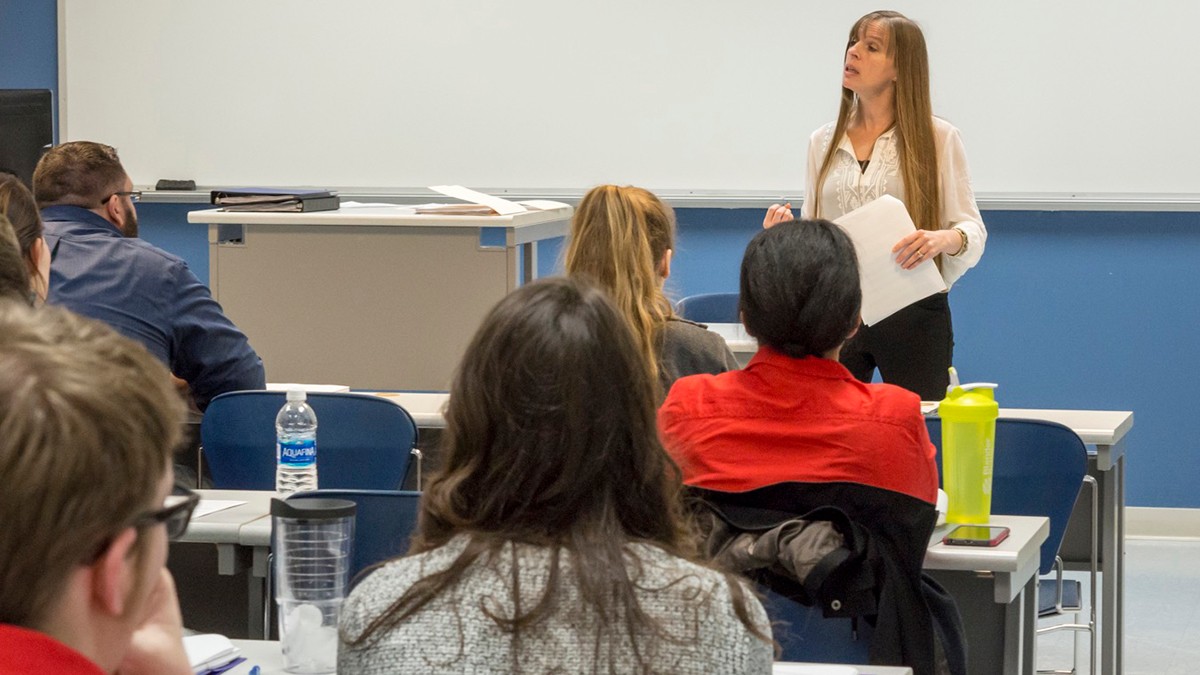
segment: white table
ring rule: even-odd
[[[265,581],[267,576],[270,541],[270,500],[277,495],[270,491],[228,490],[200,490],[202,502],[210,500],[229,500],[245,502],[240,505],[193,519],[179,541],[185,543],[211,543],[217,546],[218,575],[232,575],[247,572],[249,601],[247,630],[249,635],[264,638],[267,634],[265,623],[266,594]],[[254,522],[265,523],[266,537],[259,536],[263,530],[255,530],[255,537],[248,537],[245,528]],[[251,551],[249,564],[238,551]],[[185,579],[176,583],[186,583]]]
[[[250,640],[232,640],[247,661],[228,671],[229,675],[248,675],[255,664],[260,667],[261,675],[284,675],[282,655],[278,641]],[[912,675],[912,669],[904,667],[868,666],[853,666],[858,669],[860,675]],[[786,675],[789,666],[816,665],[810,664],[776,662],[774,671],[780,675]]]
[[[744,367],[757,350],[758,346],[756,339],[749,335],[741,323],[711,323],[706,325],[709,330],[721,335],[740,365]]]
[[[1036,575],[1040,545],[1048,533],[1047,519],[1012,516],[993,516],[992,522],[1012,529],[1009,538],[998,547],[987,549],[948,547],[939,542],[950,526],[940,526],[931,542],[925,561],[926,568],[958,577],[965,594],[961,599],[955,594],[966,615],[969,609],[984,629],[978,639],[990,649],[973,649],[971,653],[994,653],[1000,655],[995,663],[1006,664],[1032,659],[1033,647],[1023,648],[1036,626]],[[211,541],[218,544],[219,560],[230,560],[229,565],[218,570],[223,574],[234,574],[247,568],[234,566],[232,561],[244,559],[234,555],[236,546],[251,551],[249,571],[251,607],[248,634],[257,638],[268,635],[269,604],[264,581],[268,574],[272,524],[268,506],[274,492],[201,490],[203,499],[242,499],[248,503],[227,512],[218,512],[197,520],[184,535],[181,541]],[[993,672],[1016,673],[1006,667]],[[986,577],[980,577],[975,570],[986,570]],[[988,591],[980,597],[980,587]]]
[[[344,383],[358,389],[444,390],[481,319],[504,295],[537,275],[536,242],[566,234],[572,207],[562,203],[554,208],[508,216],[413,215],[396,206],[358,207],[315,213],[227,212],[213,209],[190,212],[188,222],[209,225],[210,289],[229,317],[246,333],[274,381]]]
[[[1036,647],[1038,571],[1041,546],[1049,534],[1049,520],[1044,517],[992,515],[988,525],[1010,527],[1010,536],[995,547],[948,546],[940,540],[957,525],[946,524],[936,527],[923,565],[954,597],[963,616],[968,642],[968,672],[974,675],[993,673],[1010,675],[1031,674],[1036,670]]]

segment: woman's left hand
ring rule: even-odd
[[[891,251],[896,254],[895,260],[905,270],[911,269],[929,260],[942,253],[955,253],[961,248],[962,242],[961,235],[953,229],[947,230],[930,231],[918,229],[900,240]]]

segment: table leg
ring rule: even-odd
[[[1124,506],[1125,494],[1124,475],[1125,467],[1123,453],[1113,453],[1116,457],[1111,470],[1098,472],[1104,516],[1111,525],[1102,529],[1100,536],[1101,557],[1104,562],[1102,569],[1100,613],[1098,624],[1101,666],[1100,671],[1104,675],[1120,675],[1123,671],[1124,599],[1124,553],[1125,521]]]
[[[1037,651],[1038,603],[1039,576],[1035,573],[1026,584],[1019,600],[1021,607],[1020,617],[1021,625],[1021,673],[1033,675],[1037,672]]]

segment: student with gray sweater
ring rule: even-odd
[[[494,307],[470,345],[453,383],[443,438],[446,466],[428,485],[409,556],[386,563],[355,588],[343,607],[339,673],[432,672],[436,673],[549,672],[770,673],[773,652],[766,612],[742,581],[700,563],[695,538],[683,513],[680,473],[665,453],[656,435],[653,373],[621,314],[602,292],[579,281],[558,278],[536,282],[514,292]]]

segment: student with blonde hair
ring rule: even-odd
[[[975,201],[962,139],[957,128],[932,114],[928,58],[925,39],[918,25],[897,11],[875,11],[860,18],[851,29],[843,63],[841,102],[837,119],[815,131],[810,138],[805,199],[800,217],[833,220],[887,193],[903,201],[917,229],[892,246],[895,262],[906,270],[934,261],[948,289],[981,259],[987,233]],[[884,381],[907,388],[929,401],[944,397],[953,353],[953,333],[947,293],[939,293],[924,299],[871,326],[865,326],[842,348],[841,362],[859,379],[868,383],[877,367]],[[776,204],[767,210],[764,227],[793,218],[789,206]]]
[[[601,185],[590,190],[579,203],[571,223],[570,238],[565,256],[565,269],[569,276],[589,279],[609,294],[633,331],[640,351],[652,366],[664,396],[677,378],[699,373],[718,374],[739,366],[722,338],[701,325],[677,317],[663,291],[663,284],[669,275],[674,246],[675,222],[673,211],[650,191],[632,186]]]

